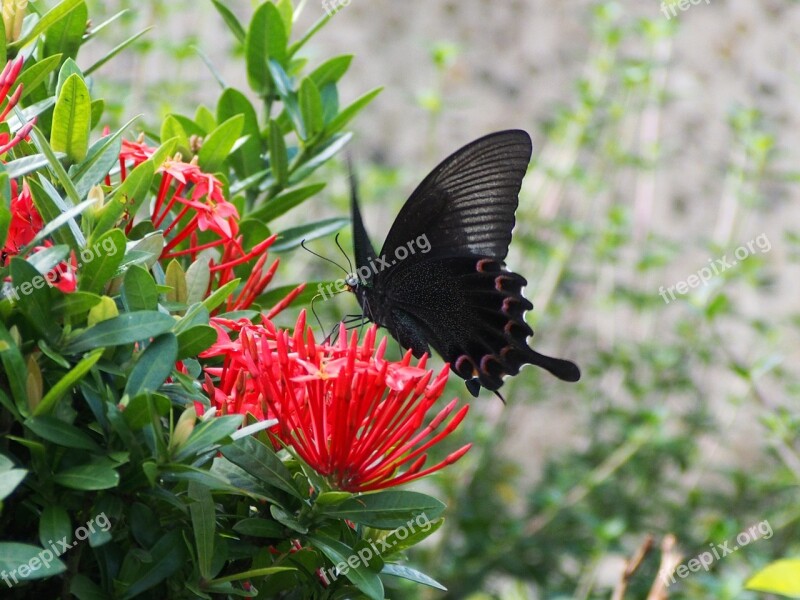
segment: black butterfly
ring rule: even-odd
[[[516,375],[524,364],[538,365],[564,381],[578,381],[581,372],[573,362],[542,355],[529,347],[526,339],[534,333],[524,320],[524,313],[533,306],[521,293],[526,281],[521,275],[507,270],[504,263],[512,235],[520,187],[530,161],[532,146],[529,135],[519,129],[489,134],[461,148],[438,165],[414,191],[401,210],[389,232],[379,255],[375,253],[363,224],[353,182],[352,215],[356,271],[345,280],[350,291],[354,292],[363,311],[362,318],[386,328],[399,343],[419,357],[432,346],[467,384],[469,391],[476,397],[481,386],[496,392],[503,384],[503,375]]]

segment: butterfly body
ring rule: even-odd
[[[475,396],[481,386],[493,391],[500,389],[505,375],[516,375],[524,364],[535,364],[568,381],[577,381],[581,374],[572,362],[543,356],[529,347],[526,339],[533,334],[523,315],[533,305],[521,294],[527,280],[506,268],[504,263],[514,224],[519,191],[531,154],[531,140],[525,131],[511,130],[491,134],[469,144],[446,159],[415,189],[391,228],[380,254],[376,254],[366,233],[355,193],[353,197],[353,226],[357,274],[348,276],[348,286],[356,295],[365,318],[387,329],[398,342],[418,357],[434,348],[451,366],[452,371],[467,381],[467,387]]]

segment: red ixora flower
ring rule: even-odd
[[[235,278],[234,268],[259,257],[251,269],[247,279],[235,298],[230,298],[225,308],[228,311],[248,308],[263,291],[273,277],[278,264],[277,260],[265,269],[267,248],[276,240],[275,234],[246,251],[243,247],[243,236],[239,234],[239,215],[236,207],[224,197],[222,182],[213,175],[202,171],[195,158],[187,162],[177,155],[166,160],[155,172],[160,179],[157,194],[145,212],[155,228],[162,230],[166,241],[160,259],[187,257],[193,262],[202,255],[208,258],[212,276],[208,291],[219,288]],[[158,150],[144,142],[144,136],[135,141],[123,140],[119,160],[121,181],[125,180],[128,170],[149,159]],[[132,215],[124,227],[128,233],[135,223]],[[111,180],[109,175],[105,181],[110,186]]]
[[[9,114],[19,101],[23,91],[23,87],[21,83],[15,87],[13,93],[9,94],[16,82],[23,65],[24,58],[20,56],[13,60],[8,61],[0,74],[0,118],[0,122],[5,121]],[[28,136],[35,123],[36,117],[22,125],[13,136],[7,133],[0,133],[0,154],[4,154],[22,140]]]
[[[11,258],[17,255],[31,243],[44,226],[43,221],[33,202],[29,188],[24,180],[21,186],[12,180],[10,207],[11,217],[7,237],[4,245],[0,252],[0,266],[7,266]],[[76,260],[73,252],[67,260],[60,263],[46,275],[46,282],[66,293],[74,292],[77,287],[76,274]],[[44,240],[41,246],[37,246],[31,249],[32,254],[53,245],[49,240]]]
[[[436,376],[425,368],[425,356],[413,367],[409,351],[399,363],[384,359],[385,337],[375,349],[377,327],[370,327],[361,345],[355,332],[348,338],[343,325],[337,343],[317,343],[310,328],[306,327],[304,310],[299,317],[293,334],[277,329],[269,320],[259,326],[232,324],[239,334],[237,341],[222,336],[213,352],[233,355],[237,358],[229,362],[225,373],[217,373],[234,395],[213,396],[215,403],[230,412],[248,411],[260,418],[277,418],[279,423],[269,431],[288,446],[339,490],[360,492],[396,486],[425,476],[455,462],[469,450],[471,444],[464,446],[433,466],[423,468],[427,459],[426,451],[450,434],[466,416],[468,405],[456,410],[457,398],[450,402],[425,426],[425,417],[442,393],[448,376],[447,366]]]

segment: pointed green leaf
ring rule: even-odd
[[[268,95],[272,86],[270,73],[267,67],[269,59],[273,59],[282,64],[285,59],[288,37],[280,13],[274,4],[266,1],[257,8],[252,18],[245,40],[245,53],[247,69],[248,83],[255,92],[262,96]]]
[[[425,524],[436,519],[443,514],[445,506],[441,501],[422,493],[410,491],[380,491],[374,493],[364,494],[350,498],[341,503],[321,509],[324,514],[340,519],[346,519],[360,524],[379,529],[391,529],[407,526],[409,522],[424,515],[425,519],[420,528]]]
[[[100,236],[90,247],[82,249],[79,257],[78,270],[79,274],[78,287],[80,291],[101,294],[114,275],[123,259],[127,241],[124,233],[119,229],[113,229]]]
[[[288,181],[288,156],[283,136],[280,129],[275,120],[270,120],[269,139],[269,151],[272,174],[278,184],[281,188],[285,187]]]
[[[267,223],[280,216],[317,194],[325,187],[326,183],[317,183],[284,192],[267,201],[261,206],[247,214],[247,218],[252,218]]]
[[[177,360],[178,344],[175,334],[166,333],[156,337],[139,356],[128,378],[125,389],[125,393],[132,397],[144,392],[156,392],[171,373]]]
[[[86,356],[80,361],[55,384],[48,391],[33,411],[34,416],[44,415],[50,412],[62,397],[76,385],[99,359],[103,351],[99,349]]]
[[[79,5],[83,3],[83,0],[62,0],[40,18],[32,28],[25,35],[9,45],[9,48],[18,49],[23,47],[36,39],[39,35],[64,18]]]
[[[220,125],[204,138],[203,144],[198,155],[198,165],[206,172],[213,173],[221,170],[223,164],[233,148],[243,129],[245,117],[240,114],[232,117]]]
[[[127,269],[125,274],[121,293],[124,305],[129,312],[134,312],[144,310],[156,310],[158,301],[158,293],[154,279],[146,269],[138,265],[133,265]]]
[[[78,333],[72,337],[64,348],[64,352],[68,354],[76,354],[97,348],[122,345],[148,339],[170,331],[175,324],[175,320],[169,315],[155,311],[141,311],[134,313],[125,313],[114,318],[103,321]]]
[[[85,464],[66,469],[52,476],[53,480],[60,485],[71,489],[88,491],[108,489],[115,487],[119,484],[119,474],[115,469],[108,465],[94,464]]]
[[[305,127],[306,139],[312,138],[323,129],[323,108],[319,90],[311,78],[307,77],[301,83],[298,94],[301,116]]]
[[[0,572],[6,573],[11,572],[16,573],[18,581],[24,581],[51,577],[65,571],[67,566],[59,559],[55,558],[46,564],[42,562],[40,554],[44,551],[41,547],[15,542],[0,542]],[[40,566],[35,570],[30,569],[30,564],[34,559],[38,560]],[[20,571],[20,567],[26,567],[24,576]]]
[[[356,550],[337,540],[318,532],[307,536],[308,540],[326,556],[333,564],[335,568],[355,585],[369,598],[373,600],[384,600],[384,590],[382,582],[377,574],[369,570],[368,566],[364,565]],[[347,561],[354,556],[358,559],[355,567]]]
[[[50,56],[61,52],[63,59],[75,57],[82,43],[82,39],[87,27],[88,11],[85,2],[80,2],[77,6],[49,28],[46,35],[44,46],[44,56]]]
[[[54,417],[46,416],[30,417],[24,422],[25,426],[38,436],[48,441],[63,447],[86,450],[96,452],[101,451],[98,445],[85,431]]]
[[[60,92],[54,109],[50,143],[54,151],[65,152],[69,160],[76,163],[84,159],[88,151],[91,116],[90,98],[88,88],[80,75],[73,73],[66,80]]]

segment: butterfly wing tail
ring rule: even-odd
[[[556,358],[544,355],[534,350],[529,349],[526,362],[535,365],[544,369],[563,381],[571,382],[575,382],[579,380],[581,376],[580,370],[576,364],[568,360]]]

